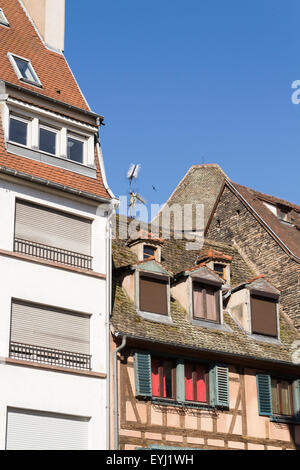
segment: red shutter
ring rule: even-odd
[[[153,360],[153,358],[151,363],[152,381],[152,396],[159,397],[159,363],[157,360]]]
[[[193,369],[192,364],[188,363],[186,363],[185,366],[185,400],[189,401],[193,401],[193,375],[192,373]]]
[[[206,402],[206,389],[205,376],[205,372],[204,368],[198,365],[197,365],[195,369],[197,374],[197,378],[196,387],[197,394],[196,401],[201,402]]]

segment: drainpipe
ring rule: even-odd
[[[117,360],[117,356],[118,352],[122,350],[126,345],[126,342],[127,338],[125,334],[122,338],[122,342],[120,346],[114,351],[114,405],[114,436],[115,434],[114,444],[115,450],[119,450],[119,419],[118,398],[118,381]]]
[[[110,385],[111,381],[110,372],[110,326],[111,304],[112,278],[112,263],[111,261],[112,257],[111,238],[112,240],[111,227],[111,219],[115,214],[116,209],[117,205],[117,201],[112,201],[112,205],[109,209],[109,214],[107,218],[106,233],[106,309],[106,355],[106,371],[107,375],[106,386],[106,450],[110,450]]]

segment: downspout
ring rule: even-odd
[[[106,450],[110,450],[110,385],[111,381],[110,372],[110,326],[111,304],[112,280],[112,265],[111,261],[112,257],[112,249],[111,218],[115,215],[116,205],[114,201],[111,207],[111,211],[108,216],[107,220],[106,231],[106,371],[107,375],[106,388]]]
[[[114,438],[115,436],[114,442],[114,446],[115,450],[119,450],[119,417],[118,396],[118,381],[117,360],[117,356],[118,352],[122,350],[126,345],[126,342],[127,338],[125,334],[122,338],[122,342],[120,346],[114,351],[114,375],[113,373],[114,379]]]

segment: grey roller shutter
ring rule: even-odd
[[[83,254],[90,255],[91,251],[91,221],[87,219],[82,218],[56,210],[24,201],[16,201],[15,237],[21,239]]]
[[[7,437],[6,448],[9,450],[84,450],[88,449],[88,420],[79,418],[52,414],[53,413],[42,413],[31,411],[9,409],[7,417]]]
[[[89,316],[61,310],[23,302],[13,301],[12,306],[11,331],[11,341],[13,342],[77,353],[89,355],[89,341],[90,343],[89,332],[90,328],[89,321]]]

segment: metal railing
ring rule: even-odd
[[[9,357],[15,359],[33,362],[44,363],[50,365],[58,366],[68,368],[84,370],[91,370],[91,356],[83,354],[64,351],[20,343],[12,342],[10,344],[10,350]]]
[[[92,270],[92,257],[90,256],[55,247],[42,244],[18,238],[14,238],[14,250],[15,252],[43,259],[84,269]]]

